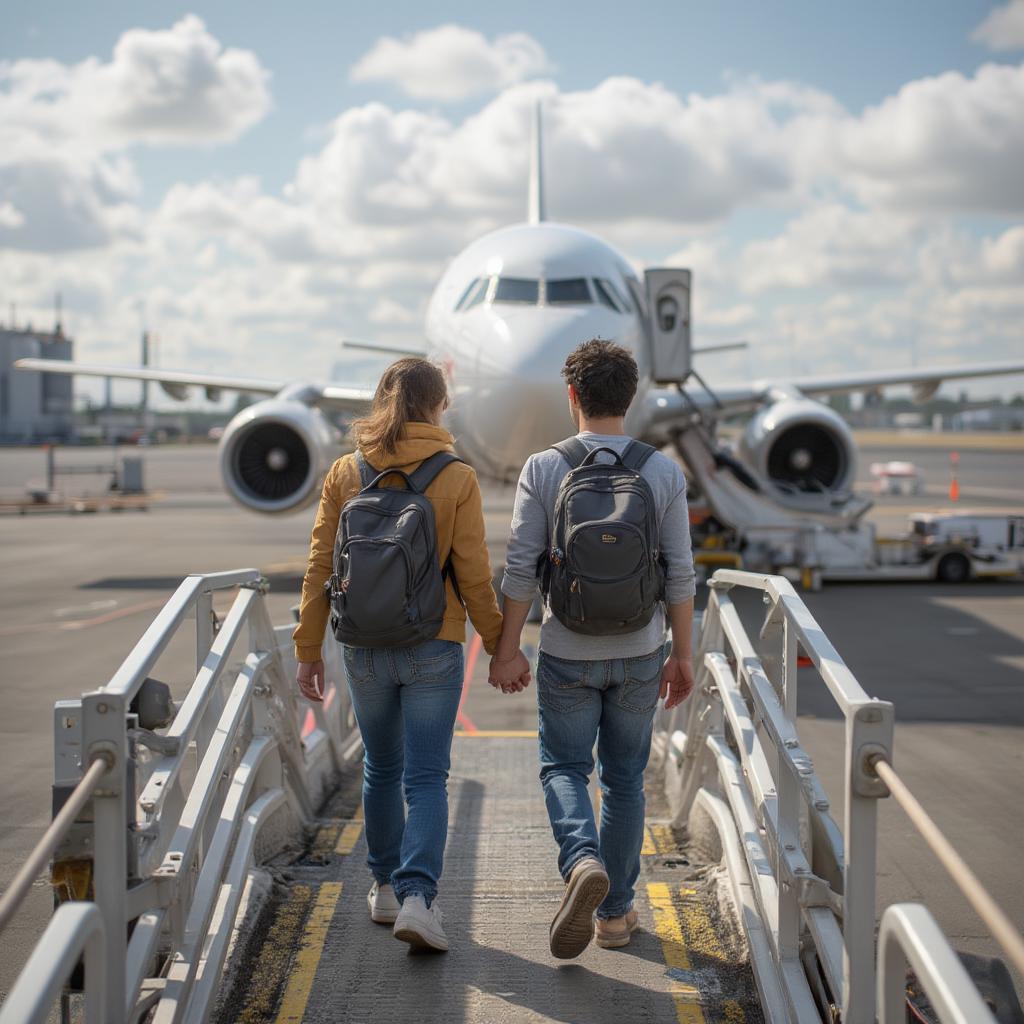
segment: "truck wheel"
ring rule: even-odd
[[[958,583],[966,581],[970,576],[970,564],[967,558],[961,554],[947,554],[939,560],[936,570],[936,580],[948,583]]]

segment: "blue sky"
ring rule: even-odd
[[[1019,357],[1024,349],[1024,187],[1019,183],[1024,147],[1024,5],[942,1],[901,3],[423,4],[302,4],[6,3],[0,17],[0,299],[42,319],[55,287],[62,289],[81,359],[131,360],[141,311],[161,337],[161,362],[271,374],[324,373],[341,333],[404,341],[418,336],[430,287],[447,258],[477,234],[520,215],[526,106],[540,94],[550,121],[548,177],[552,212],[607,236],[636,261],[680,260],[694,267],[698,291],[696,328],[704,341],[750,337],[751,353],[720,359],[713,377],[901,365],[910,360],[953,362]],[[1018,379],[973,391],[1022,390]]]

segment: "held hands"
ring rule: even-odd
[[[517,693],[528,687],[531,680],[531,674],[528,660],[521,649],[517,649],[514,655],[507,659],[501,659],[497,654],[491,658],[488,680],[490,685],[506,694]]]
[[[661,677],[660,696],[665,699],[665,708],[670,709],[681,703],[690,693],[694,686],[694,676],[690,657],[670,653],[664,664]]]
[[[322,702],[325,688],[325,668],[323,660],[313,662],[299,662],[297,667],[296,682],[301,692],[305,698],[313,702]]]

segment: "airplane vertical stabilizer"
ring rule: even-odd
[[[541,114],[541,105],[539,101],[535,105],[534,111],[530,170],[528,210],[528,222],[532,224],[540,223],[546,220],[546,216],[543,183],[542,123]]]

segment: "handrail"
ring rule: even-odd
[[[870,759],[872,766],[952,879],[969,902],[1020,973],[1024,976],[1024,938],[985,888],[971,869],[941,831],[891,765],[881,754]]]
[[[55,719],[55,773],[64,804],[0,901],[0,928],[24,905],[24,897],[51,857],[77,865],[89,862],[93,903],[62,903],[26,966],[0,1013],[1,1024],[46,1020],[50,1005],[87,944],[86,1003],[88,1024],[125,1024],[156,1006],[157,1019],[179,1022],[206,1019],[216,993],[237,910],[257,844],[266,857],[304,833],[343,766],[360,752],[337,645],[326,645],[328,689],[323,704],[309,704],[297,693],[288,630],[276,630],[267,615],[264,583],[257,568],[185,577],[106,686],[84,693],[80,701],[60,701]],[[130,706],[165,651],[180,659],[181,644],[171,645],[183,623],[195,618],[195,641],[192,683],[162,735],[140,724]],[[231,608],[220,620],[213,614],[213,594],[238,587]]]
[[[85,972],[85,1024],[105,1024],[109,996],[104,985],[102,962],[104,950],[104,926],[102,914],[94,904],[79,902],[68,902],[59,907],[0,1009],[0,1024],[47,1024],[49,1008],[80,957],[84,952]]]
[[[877,800],[893,794],[1016,966],[1024,974],[1024,940],[892,769],[893,707],[868,696],[789,582],[781,577],[720,568],[709,581],[710,594],[695,646],[695,688],[684,704],[658,714],[653,751],[666,765],[666,785],[675,826],[716,830],[729,865],[734,894],[747,907],[742,917],[767,1021],[807,1021],[841,1018],[845,1024],[875,1024],[883,974],[891,987],[897,984],[875,952]],[[838,828],[811,759],[801,746],[797,717],[797,651],[807,655],[845,718],[843,828]],[[889,919],[899,923],[900,947],[913,962],[922,929],[956,959],[928,912]],[[752,643],[729,593],[735,589],[759,591],[767,608],[757,647]],[[924,987],[941,983],[927,973],[937,960],[919,959]],[[989,1020],[968,1015],[949,1020]],[[750,930],[751,913],[757,922],[757,934]]]
[[[91,764],[22,866],[7,889],[0,898],[0,933],[5,928],[19,908],[32,883],[44,869],[60,843],[97,788],[100,780],[110,767],[110,757],[100,754]]]
[[[877,986],[878,1024],[903,1024],[907,1019],[906,996],[906,968],[909,962],[938,1016],[941,1024],[996,1024],[995,1019],[961,962],[952,949],[929,911],[921,905],[897,904],[886,909],[881,920],[878,939],[879,970]]]

